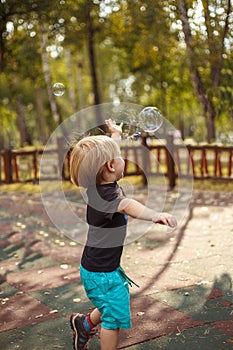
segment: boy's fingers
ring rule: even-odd
[[[173,217],[171,217],[168,221],[170,227],[176,227],[177,226],[177,222],[175,218]]]
[[[154,222],[165,225],[168,225],[168,221],[166,220],[167,219],[161,216]]]
[[[155,222],[161,224],[166,225],[171,227],[175,227],[177,226],[177,222],[175,218],[173,216],[169,217],[168,217],[164,215],[160,215]]]

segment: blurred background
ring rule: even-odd
[[[230,0],[186,1],[188,0],[169,1],[113,0],[25,0],[21,2],[17,0],[0,0],[0,149],[9,149],[30,146],[41,146],[46,143],[51,133],[57,125],[76,112],[93,105],[109,102],[125,102],[157,106],[180,133],[183,139],[191,143],[216,143],[226,145],[232,144],[233,136],[233,87],[232,83],[233,63],[233,25],[232,4]],[[64,90],[59,96],[53,90],[54,84],[59,82],[64,85]]]

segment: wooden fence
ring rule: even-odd
[[[147,139],[143,140],[142,145],[123,146],[121,149],[122,155],[125,160],[125,175],[140,175],[145,183],[148,176],[163,176],[167,177],[170,188],[175,187],[177,176],[188,177],[192,176],[196,179],[210,179],[233,180],[233,146],[224,146],[206,145],[202,146],[192,145],[177,145],[173,142],[173,138],[169,138],[166,144],[154,145],[147,145]],[[28,151],[4,150],[0,151],[0,184],[6,183],[7,184],[18,182],[29,182],[38,183],[39,180],[54,180],[61,176],[65,180],[69,180],[69,157],[65,154],[68,152],[59,147],[46,151],[39,149]],[[40,162],[43,153],[43,163]]]

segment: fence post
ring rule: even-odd
[[[33,153],[33,167],[34,177],[33,182],[34,184],[38,183],[39,178],[38,177],[38,169],[37,160],[38,152],[36,149]]]
[[[147,155],[148,157],[147,148],[148,150],[147,140],[146,136],[142,136],[141,142],[142,148],[142,153],[143,171],[142,178],[143,176],[143,185],[146,186],[147,186],[148,182],[147,178],[148,166],[148,160]]]
[[[13,177],[12,173],[13,169],[12,164],[12,153],[11,149],[6,149],[3,154],[4,163],[5,181],[6,184],[10,184],[13,183]]]
[[[167,158],[167,173],[170,190],[174,189],[174,188],[176,185],[176,175],[175,171],[174,152],[174,137],[173,133],[169,133],[166,140],[167,142],[166,148]]]

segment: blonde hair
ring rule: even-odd
[[[74,147],[71,153],[70,162],[70,172],[71,180],[75,185],[87,188],[88,186],[93,185],[100,182],[102,178],[102,174],[104,166],[106,162],[112,160],[120,156],[120,150],[117,144],[114,140],[107,136],[101,135],[95,136],[88,136],[80,140]]]

